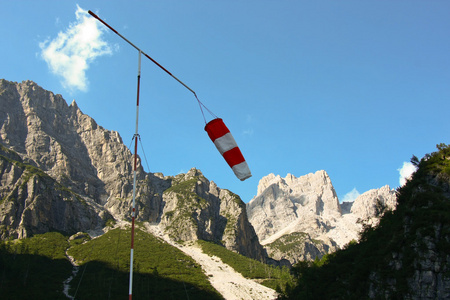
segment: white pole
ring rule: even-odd
[[[136,115],[136,126],[134,138],[135,140],[134,158],[133,181],[133,188],[132,211],[132,220],[131,237],[130,260],[130,264],[129,287],[129,300],[132,300],[132,295],[133,273],[134,249],[134,243],[135,221],[136,208],[135,210],[136,189],[137,163],[137,155],[138,135],[139,137],[138,131],[139,109],[140,82],[141,68],[141,51],[139,51],[138,66],[137,94]]]

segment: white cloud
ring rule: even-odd
[[[47,40],[39,44],[42,51],[41,56],[46,61],[51,72],[61,77],[63,87],[73,90],[76,89],[83,91],[87,91],[88,81],[86,75],[86,71],[89,67],[90,63],[100,56],[112,53],[111,47],[102,39],[103,26],[95,19],[89,16],[88,12],[77,5],[76,16],[76,22],[69,25],[66,31],[59,32],[57,37],[50,41]]]
[[[254,123],[254,119],[253,115],[249,114],[247,114],[246,117],[246,123],[249,124],[248,128],[244,129],[242,132],[243,135],[246,136],[252,136],[254,134],[254,130],[252,124]]]
[[[247,129],[243,131],[243,135],[249,136],[253,135],[254,131],[253,129]]]
[[[353,202],[360,194],[355,187],[351,191],[344,195],[344,196],[341,202]]]
[[[402,167],[399,169],[398,170],[400,174],[400,176],[399,180],[400,186],[404,186],[402,185],[406,184],[407,180],[411,179],[412,174],[416,171],[417,168],[412,163],[408,162],[404,162]]]

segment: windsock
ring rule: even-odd
[[[235,140],[221,118],[216,118],[206,124],[205,128],[210,138],[233,171],[237,177],[242,181],[252,176],[248,166]]]

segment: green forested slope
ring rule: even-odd
[[[411,160],[418,168],[412,179],[397,192],[398,205],[395,211],[386,212],[376,228],[366,228],[359,243],[352,243],[343,250],[326,256],[320,261],[299,263],[293,270],[296,277],[296,286],[280,298],[291,299],[450,299],[450,146],[439,144],[437,152],[427,155],[419,161],[415,156]]]
[[[76,299],[126,299],[128,295],[130,247],[130,235],[129,230],[121,229],[114,229],[95,239],[90,240],[87,235],[81,235],[79,239],[69,241],[67,237],[59,233],[52,232],[32,237],[27,239],[1,242],[0,247],[0,299],[67,299],[63,293],[63,281],[70,277],[73,269],[71,264],[65,256],[66,249],[70,247],[68,252],[80,265],[78,273],[71,283],[69,295],[76,295]],[[220,295],[210,284],[205,274],[197,263],[177,249],[163,242],[151,235],[141,230],[136,230],[135,246],[133,291],[134,299],[223,299]]]

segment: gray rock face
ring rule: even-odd
[[[324,253],[328,253],[332,251],[327,243],[319,240],[312,239],[309,234],[301,232],[292,232],[292,233],[284,235],[273,242],[265,245],[266,250],[269,257],[275,260],[280,261],[286,260],[290,262],[290,264],[294,264],[300,261],[311,261],[318,257],[322,257]],[[334,244],[333,251],[336,249],[336,244]],[[332,240],[327,242],[333,244]]]
[[[397,204],[396,200],[395,191],[391,189],[388,185],[387,185],[377,189],[373,189],[368,191],[357,197],[351,206],[350,213],[356,216],[363,222],[370,225],[375,225],[378,223],[380,215],[387,209],[391,210],[395,208]]]
[[[382,232],[386,237],[382,242],[386,245],[396,245],[387,248],[383,262],[371,270],[370,277],[368,295],[370,299],[378,299],[380,294],[389,299],[402,295],[404,299],[450,299],[450,225],[448,211],[450,200],[450,177],[441,169],[433,169],[430,165],[436,164],[448,165],[449,156],[442,152],[431,153],[428,159],[422,159],[417,174],[413,175],[413,179],[400,189],[398,197],[398,208],[394,215],[385,226],[387,232]],[[377,240],[381,240],[380,235],[376,235]]]
[[[27,81],[19,84],[1,80],[0,85],[0,137],[0,141],[7,147],[22,155],[26,162],[38,167],[62,184],[70,188],[79,194],[92,196],[100,204],[104,204],[112,192],[120,195],[129,193],[130,180],[129,175],[132,171],[130,151],[123,144],[120,135],[116,132],[107,130],[97,125],[93,119],[81,112],[74,100],[69,107],[61,96],[44,90],[31,81]],[[139,168],[139,179],[143,177],[142,168]]]
[[[175,176],[172,180],[172,186],[163,192],[163,210],[160,224],[164,226],[166,232],[175,240],[182,240],[186,241],[200,239],[211,241],[222,244],[229,249],[242,254],[262,260],[266,256],[253,228],[248,221],[245,205],[239,197],[227,190],[220,190],[214,182],[209,182],[197,169],[191,169],[188,173]]]
[[[38,233],[53,231],[60,231],[68,233],[80,230],[85,231],[104,225],[105,221],[113,217],[96,203],[87,198],[83,198],[58,183],[48,175],[39,169],[23,163],[19,157],[7,151],[2,145],[0,151],[0,171],[1,179],[0,189],[1,193],[0,210],[0,233],[2,239],[11,238],[26,238]]]
[[[353,203],[345,203],[341,206],[336,195],[334,188],[328,175],[324,170],[298,177],[289,174],[284,178],[270,174],[260,180],[257,195],[246,205],[249,219],[270,257],[278,260],[287,259],[292,263],[306,259],[314,259],[336,250],[352,240],[358,240],[363,224],[375,225],[385,209],[395,209],[395,193],[387,186],[361,194]],[[286,247],[286,243],[291,243],[291,247]]]
[[[133,169],[133,155],[125,145],[117,132],[107,130],[100,126],[90,117],[82,113],[74,100],[69,106],[63,98],[43,89],[31,81],[16,83],[0,79],[0,144],[2,148],[0,182],[0,224],[3,236],[24,237],[52,230],[64,231],[70,234],[104,226],[106,219],[131,220]],[[138,156],[136,202],[136,220],[161,224],[174,238],[186,240],[205,239],[223,243],[228,248],[257,259],[263,259],[263,252],[253,228],[248,221],[244,204],[239,197],[207,180],[198,170],[192,170],[187,174],[173,177],[144,172]],[[176,228],[170,220],[170,216],[184,220]]]
[[[297,178],[289,173],[285,178],[271,174],[261,179],[258,188],[258,194],[247,204],[249,218],[261,240],[264,240],[302,218],[303,219],[313,217],[318,220],[322,216],[340,216],[341,212],[337,196],[328,175],[325,171],[319,171],[314,174],[310,174]],[[326,224],[320,224],[319,227],[323,228]]]

